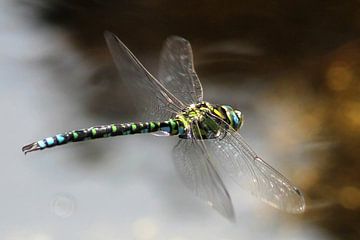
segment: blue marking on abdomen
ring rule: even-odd
[[[55,136],[57,137],[56,138],[59,144],[62,144],[60,143],[64,142],[65,138],[60,134],[59,134]]]
[[[50,146],[54,144],[55,141],[54,140],[52,137],[49,137],[45,139],[45,140],[48,146],[49,145]]]
[[[165,132],[170,133],[170,127],[161,127],[160,130]]]
[[[45,148],[46,146],[46,142],[45,144],[44,140],[41,140],[37,142],[38,146],[41,148]]]

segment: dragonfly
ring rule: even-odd
[[[244,115],[239,110],[227,105],[213,104],[203,100],[203,89],[194,67],[192,48],[190,44],[186,39],[176,36],[169,37],[165,42],[160,57],[158,77],[153,76],[115,34],[105,31],[104,36],[120,77],[133,97],[137,111],[145,118],[152,121],[121,123],[117,123],[70,131],[40,140],[24,146],[22,150],[25,154],[34,151],[42,150],[67,143],[109,137],[151,133],[160,136],[177,136],[179,140],[172,152],[175,167],[185,185],[201,199],[229,220],[235,220],[234,208],[231,197],[224,182],[228,178],[237,186],[249,191],[255,196],[271,206],[290,213],[301,213],[305,211],[304,194],[285,177],[259,157],[246,142],[239,132],[244,120]]]

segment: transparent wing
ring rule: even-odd
[[[207,202],[211,206],[227,218],[234,221],[234,211],[230,196],[217,172],[214,167],[202,140],[196,139],[180,139],[178,143],[173,150],[175,166],[186,186],[191,190],[199,197]]]
[[[110,32],[105,32],[104,36],[111,53],[114,61],[119,73],[120,77],[133,97],[137,109],[147,120],[158,121],[171,118],[179,111],[186,106],[170,92],[166,88],[163,84],[158,81],[155,77],[151,75],[133,54],[121,41],[117,36]]]
[[[188,105],[199,102],[203,100],[203,90],[194,68],[192,51],[190,43],[185,39],[177,36],[173,36],[168,38],[165,43],[161,53],[159,69],[159,81],[180,100],[184,103]]]
[[[222,129],[225,135],[221,138],[214,139],[204,142],[214,162],[213,163],[220,174],[224,174],[229,176],[238,184],[242,187],[252,192],[252,194],[274,207],[292,213],[302,213],[305,209],[305,203],[303,194],[287,179],[263,160],[254,152],[240,135],[237,131]]]

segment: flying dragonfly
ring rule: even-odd
[[[194,68],[191,45],[186,39],[176,36],[167,39],[162,50],[161,54],[158,78],[154,77],[115,34],[105,31],[104,36],[120,76],[129,90],[135,97],[136,109],[147,119],[152,121],[140,122],[120,123],[98,126],[58,134],[27,145],[21,149],[25,153],[40,150],[68,143],[107,137],[150,133],[163,136],[178,136],[179,140],[173,151],[173,159],[177,170],[186,186],[202,199],[224,216],[231,220],[235,219],[234,209],[230,195],[223,181],[224,177],[229,177],[237,184],[273,207],[292,213],[302,213],[305,209],[305,203],[303,193],[287,179],[256,154],[245,141],[238,131],[244,122],[243,113],[227,105],[212,104],[203,100],[203,89]]]

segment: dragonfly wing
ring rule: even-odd
[[[204,153],[198,142],[199,140],[180,139],[178,144],[174,147],[174,154],[175,166],[186,186],[191,190],[199,197],[207,202],[212,207],[219,211],[224,216],[230,219],[234,219],[234,212],[230,196],[217,172],[209,159],[208,154]]]
[[[195,71],[193,61],[193,55],[190,43],[186,39],[176,36],[172,36],[167,39],[162,50],[159,68],[159,81],[180,100],[184,103],[188,105],[199,102],[203,100],[203,93],[202,86]]]
[[[184,104],[170,92],[166,88],[162,83],[157,80],[154,76],[150,74],[134,55],[117,36],[110,32],[105,32],[104,36],[111,53],[114,61],[119,73],[120,77],[125,84],[128,90],[134,98],[133,99],[136,104],[137,110],[147,118],[153,121],[159,121],[173,117],[177,112],[184,108]]]
[[[216,170],[213,165],[209,155],[202,140],[198,139],[180,139],[177,145],[175,146],[173,150],[175,166],[186,186],[191,190],[199,197],[207,202],[211,206],[227,218],[234,221],[234,212],[232,203],[228,192]]]
[[[239,133],[233,130],[222,130],[226,132],[224,138],[219,138],[213,141],[203,141],[207,146],[207,148],[216,161],[214,163],[215,167],[219,170],[220,174],[224,174],[229,176],[238,184],[242,187],[252,192],[252,194],[274,207],[292,213],[302,213],[305,209],[305,203],[303,194],[291,182],[262,159],[252,150]]]

